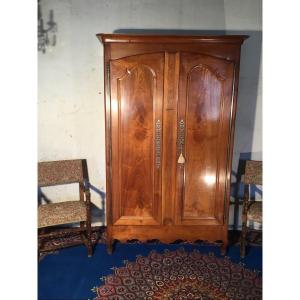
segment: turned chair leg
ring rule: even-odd
[[[247,234],[247,226],[246,222],[243,222],[242,229],[241,237],[240,248],[240,254],[241,258],[244,258],[246,253]]]
[[[39,237],[39,234],[43,234],[44,232],[44,228],[39,228],[38,231],[38,247],[37,251],[38,259],[39,260],[41,252],[41,251],[43,244],[43,238]]]
[[[87,222],[80,222],[80,227],[85,229],[85,233],[81,233],[81,237],[85,246],[86,246],[88,254],[88,257],[92,257],[93,253],[92,237],[91,222],[89,221],[85,221]]]
[[[92,237],[92,233],[91,222],[90,220],[87,220],[86,224],[87,234],[87,245],[88,257],[92,257],[93,253]]]
[[[38,238],[38,242],[37,255],[38,261],[40,257],[41,240],[42,239]]]

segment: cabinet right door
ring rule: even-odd
[[[234,75],[234,63],[220,58],[194,53],[184,53],[180,54],[180,74],[179,83],[177,159],[182,155],[177,163],[176,194],[176,225],[222,225],[224,221],[226,194],[226,181],[226,171],[229,158],[229,144],[232,108],[232,98]]]

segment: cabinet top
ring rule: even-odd
[[[210,35],[201,35],[197,36],[183,35],[149,35],[117,34],[108,34],[100,33],[96,35],[99,40],[103,43],[164,43],[207,43],[242,44],[244,40],[250,36],[244,35],[218,35],[214,36]]]

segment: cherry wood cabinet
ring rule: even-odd
[[[125,241],[132,239],[147,240],[158,239],[163,242],[172,242],[176,240],[196,241],[194,240],[223,241],[223,250],[226,250],[231,167],[241,44],[248,36],[160,36],[138,35],[97,34],[104,45],[106,131],[107,224],[108,248],[111,252],[113,240]]]

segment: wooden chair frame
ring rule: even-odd
[[[247,227],[248,213],[250,206],[250,205],[253,201],[250,199],[251,185],[262,185],[262,163],[263,162],[259,161],[248,160],[246,163],[244,182],[244,195],[243,200],[242,223],[242,229],[240,245],[240,255],[243,259],[244,258],[246,253],[247,239],[248,225]]]
[[[79,201],[84,201],[86,208],[86,220],[79,222],[80,226],[79,227],[50,230],[50,232],[45,232],[47,228],[48,230],[53,226],[38,228],[38,257],[41,252],[46,252],[59,249],[61,246],[42,247],[43,245],[43,241],[47,238],[61,237],[71,233],[79,233],[83,243],[87,248],[88,256],[91,257],[93,253],[93,249],[91,235],[92,237],[91,218],[91,205],[89,185],[89,181],[88,179],[85,160],[65,160],[61,161],[42,162],[38,163],[38,186],[39,188],[43,187],[68,184],[73,183],[79,183]],[[69,168],[73,171],[68,174],[68,169]],[[64,174],[59,174],[62,169]],[[47,172],[49,168],[51,172]],[[72,223],[64,223],[68,225]]]

